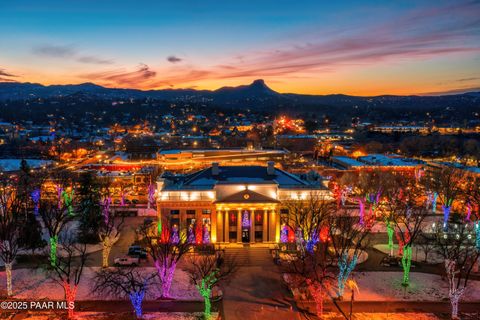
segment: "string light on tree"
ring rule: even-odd
[[[55,266],[56,264],[57,256],[57,252],[58,236],[54,236],[49,239],[50,243],[50,262],[52,266]]]
[[[402,262],[403,274],[403,278],[402,285],[406,287],[409,285],[409,275],[411,267],[412,253],[412,249],[410,244],[409,244],[404,247],[403,251]]]
[[[285,224],[283,224],[282,227],[280,234],[280,241],[283,243],[287,243],[288,241],[288,226]]]
[[[393,241],[394,229],[392,225],[391,221],[387,221],[386,223],[388,238],[388,247],[390,250],[390,256],[393,256],[393,249],[394,245]]]
[[[207,224],[205,224],[203,228],[203,239],[202,239],[204,244],[209,244],[210,242],[210,234],[209,229]]]
[[[34,213],[36,217],[38,215],[39,207],[39,203],[41,196],[41,194],[40,189],[36,189],[31,192],[31,197],[34,204]]]
[[[191,224],[190,224],[187,231],[187,242],[191,244],[194,244],[195,242],[195,237],[194,226]]]
[[[173,244],[177,244],[180,240],[179,235],[178,228],[175,224],[172,228],[172,232],[171,239],[170,239]]]
[[[57,194],[58,205],[58,209],[61,209],[62,204],[62,200],[63,188],[59,186],[56,186]]]
[[[62,281],[64,282],[62,284],[64,289],[66,298],[67,301],[69,306],[74,304],[74,303],[76,296],[78,286],[76,285],[70,284],[66,281]],[[68,318],[72,320],[74,313],[74,308],[69,307],[68,310]]]
[[[435,191],[433,195],[432,208],[432,212],[435,213],[436,213],[437,202],[438,198],[438,193],[436,192]]]
[[[150,209],[155,203],[155,186],[152,184],[151,183],[148,187],[148,209]]]
[[[470,203],[468,202],[466,206],[467,208],[467,214],[465,219],[466,221],[470,221],[472,211],[472,207]]]
[[[247,211],[244,211],[242,217],[242,227],[250,227],[249,215]]]
[[[480,252],[480,221],[477,221],[475,224],[476,243],[476,247]]]
[[[109,221],[109,213],[111,202],[111,197],[109,196],[105,198],[102,204],[103,209],[103,213],[105,225],[108,225]]]
[[[73,188],[70,193],[64,190],[62,192],[62,197],[66,208],[69,215],[73,215]]]
[[[141,291],[135,292],[130,293],[129,296],[131,302],[134,309],[135,314],[136,318],[141,319],[143,315],[142,303],[145,295],[145,289],[142,289]]]
[[[356,254],[353,255],[350,261],[349,261],[348,257],[348,253],[344,252],[340,258],[338,262],[339,272],[337,277],[338,289],[338,297],[339,297],[343,296],[344,292],[345,284],[350,274],[356,266],[358,258],[358,255]]]
[[[360,225],[364,226],[365,224],[364,218],[365,212],[365,203],[363,199],[361,198],[358,199],[359,205]]]

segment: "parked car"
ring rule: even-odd
[[[136,245],[132,245],[131,247],[130,245],[128,252],[128,256],[136,257],[140,259],[147,259],[147,253],[146,249],[145,249],[140,246]]]
[[[115,266],[132,266],[134,267],[139,265],[139,258],[137,257],[126,256],[124,257],[115,258],[114,261]]]

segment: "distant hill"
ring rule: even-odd
[[[263,80],[255,80],[251,84],[234,87],[225,87],[215,90],[173,89],[155,90],[146,90],[107,88],[91,83],[85,83],[73,85],[52,85],[46,86],[34,83],[0,82],[0,100],[25,100],[35,98],[45,98],[82,95],[100,99],[121,99],[132,98],[137,99],[148,98],[172,101],[179,100],[208,101],[225,107],[236,107],[269,108],[273,106],[285,107],[314,105],[333,106],[366,106],[377,105],[397,107],[439,107],[478,106],[480,102],[480,92],[433,96],[399,96],[387,95],[371,97],[363,97],[338,94],[326,95],[306,95],[289,93],[281,94],[269,88]]]

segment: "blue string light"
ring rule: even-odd
[[[142,304],[145,294],[145,289],[143,288],[139,291],[130,293],[129,296],[131,302],[134,309],[135,314],[137,318],[141,318],[143,314],[142,308]]]
[[[350,274],[356,266],[358,258],[358,255],[353,255],[352,259],[349,263],[348,260],[348,254],[344,252],[340,258],[338,262],[339,272],[337,279],[338,281],[338,295],[339,297],[343,296],[345,285],[346,282]]]

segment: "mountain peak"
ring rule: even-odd
[[[261,94],[274,95],[279,94],[273,90],[269,87],[267,85],[263,79],[256,79],[248,86],[247,87],[248,89],[257,94]]]
[[[267,87],[267,85],[266,85],[264,80],[262,79],[257,79],[253,81],[250,86],[258,86]]]

